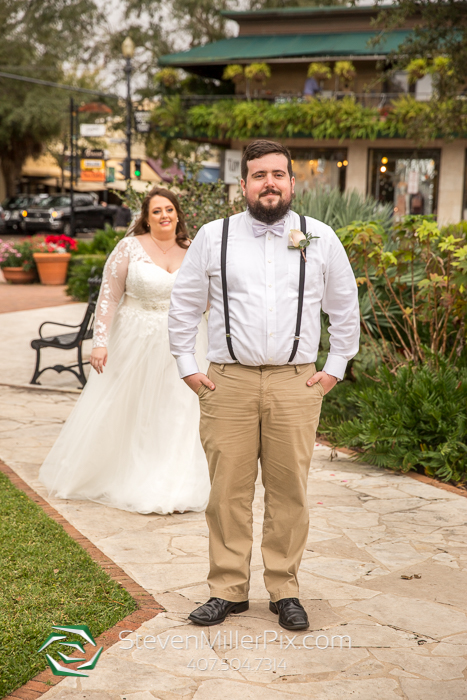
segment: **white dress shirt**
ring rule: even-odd
[[[241,364],[252,366],[288,364],[295,336],[299,286],[300,250],[288,248],[289,229],[300,229],[300,216],[291,210],[285,218],[284,234],[280,237],[269,232],[256,238],[253,234],[251,214],[247,211],[230,217],[226,269],[232,343],[235,356]],[[316,362],[321,332],[320,316],[321,308],[329,315],[330,350],[323,370],[342,380],[348,360],[358,352],[360,325],[357,288],[353,272],[342,244],[330,226],[306,216],[307,231],[318,237],[312,240],[306,251],[307,258],[302,322],[298,350],[291,365]],[[216,363],[233,363],[226,341],[221,272],[222,219],[203,225],[187,251],[172,292],[169,316],[170,345],[182,378],[199,371],[194,355],[197,327],[209,300],[210,308],[208,326],[209,345],[207,359]]]

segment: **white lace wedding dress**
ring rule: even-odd
[[[178,376],[176,363],[169,350],[168,329],[168,314],[170,295],[177,273],[170,273],[155,264],[145,251],[137,237],[128,237],[120,241],[106,263],[96,314],[94,346],[108,346],[108,362],[101,376],[92,369],[86,386],[58,439],[41,468],[39,478],[53,496],[68,499],[87,499],[125,510],[143,513],[169,513],[175,511],[202,511],[206,506],[210,489],[207,463],[199,438],[199,406],[197,397]],[[197,358],[201,371],[207,369],[207,322],[203,319],[198,334]]]

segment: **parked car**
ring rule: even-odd
[[[22,220],[22,211],[29,206],[38,205],[42,199],[46,198],[48,195],[43,194],[39,195],[33,195],[19,194],[8,198],[2,202],[2,207],[4,211],[4,217],[5,231],[10,233],[15,232],[19,233],[23,231]]]
[[[22,211],[22,229],[29,234],[41,231],[49,231],[71,235],[71,200],[69,195],[51,195],[46,198],[42,199],[39,204],[33,204]],[[90,194],[79,194],[74,195],[74,218],[75,232],[92,230],[103,228],[107,225],[112,226],[118,208],[112,205],[104,206],[98,202],[97,196]]]

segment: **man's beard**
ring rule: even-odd
[[[287,201],[282,198],[282,193],[275,190],[268,190],[262,194],[258,200],[251,201],[247,198],[248,209],[253,217],[265,224],[273,224],[283,218],[288,212],[291,205],[292,197]],[[274,206],[265,206],[261,200],[265,196],[272,193],[281,195],[278,203]]]

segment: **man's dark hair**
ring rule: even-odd
[[[287,167],[289,175],[292,179],[293,173],[291,155],[287,147],[277,142],[266,140],[256,140],[248,145],[243,152],[241,164],[241,177],[246,183],[248,172],[248,162],[262,157],[269,154],[281,154],[285,156],[287,160]]]

